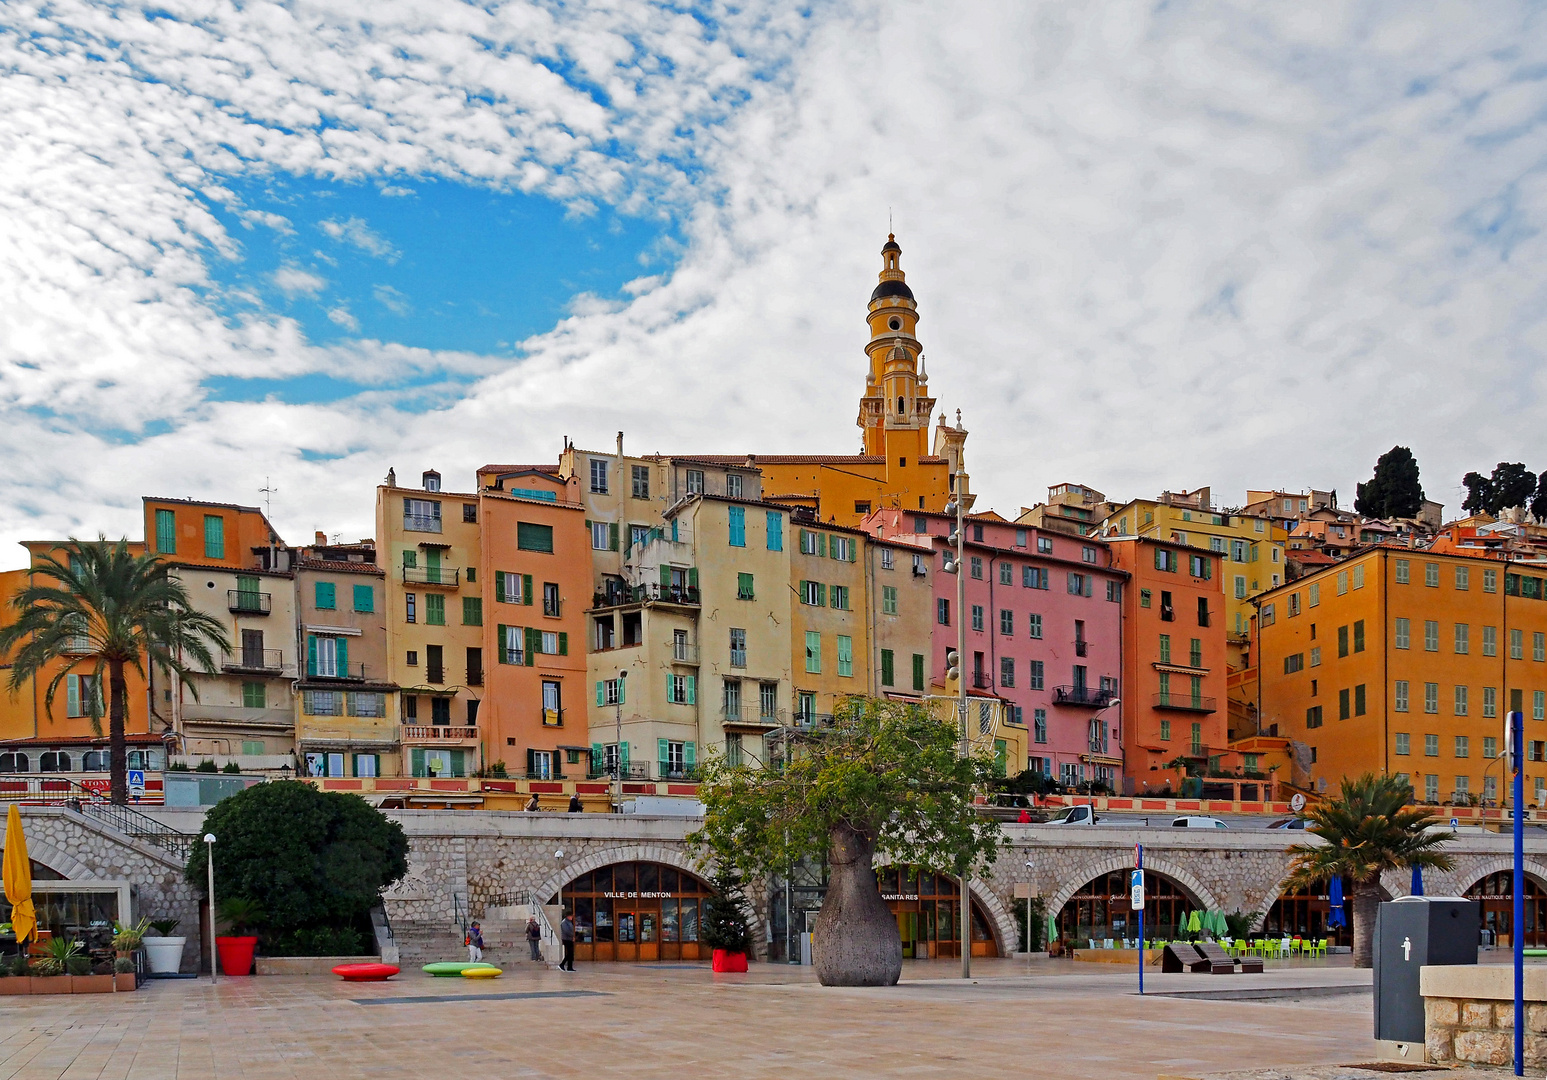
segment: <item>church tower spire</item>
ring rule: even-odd
[[[882,263],[878,284],[869,299],[867,314],[870,336],[866,349],[870,364],[857,422],[863,433],[863,453],[886,458],[888,475],[899,469],[905,472],[928,453],[929,423],[936,400],[928,396],[927,376],[922,369],[922,348],[915,334],[918,318],[916,301],[901,268],[901,249],[891,233],[881,251]]]

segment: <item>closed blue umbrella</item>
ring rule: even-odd
[[[1418,896],[1424,895],[1424,889],[1421,866],[1415,865],[1412,868],[1411,895]]]
[[[1347,926],[1344,910],[1344,897],[1341,876],[1331,878],[1329,893],[1330,910],[1327,925],[1331,927]]]

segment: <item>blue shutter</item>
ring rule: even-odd
[[[336,653],[338,673],[342,678],[349,675],[348,653],[347,638],[340,637],[336,639]]]
[[[773,551],[782,551],[782,515],[777,512],[770,511],[766,513],[767,529],[767,549]]]

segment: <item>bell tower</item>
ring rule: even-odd
[[[921,347],[916,335],[917,306],[900,265],[902,250],[891,233],[882,249],[882,269],[866,310],[870,336],[866,348],[870,366],[857,422],[863,433],[863,453],[886,458],[887,475],[912,471],[919,459],[929,454],[929,423],[936,400],[929,397]]]

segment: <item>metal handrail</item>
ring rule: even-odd
[[[113,803],[99,793],[67,778],[60,778],[68,785],[60,802],[83,815],[95,818],[128,835],[154,844],[185,859],[191,852],[197,838],[195,834],[183,833],[129,807]]]

